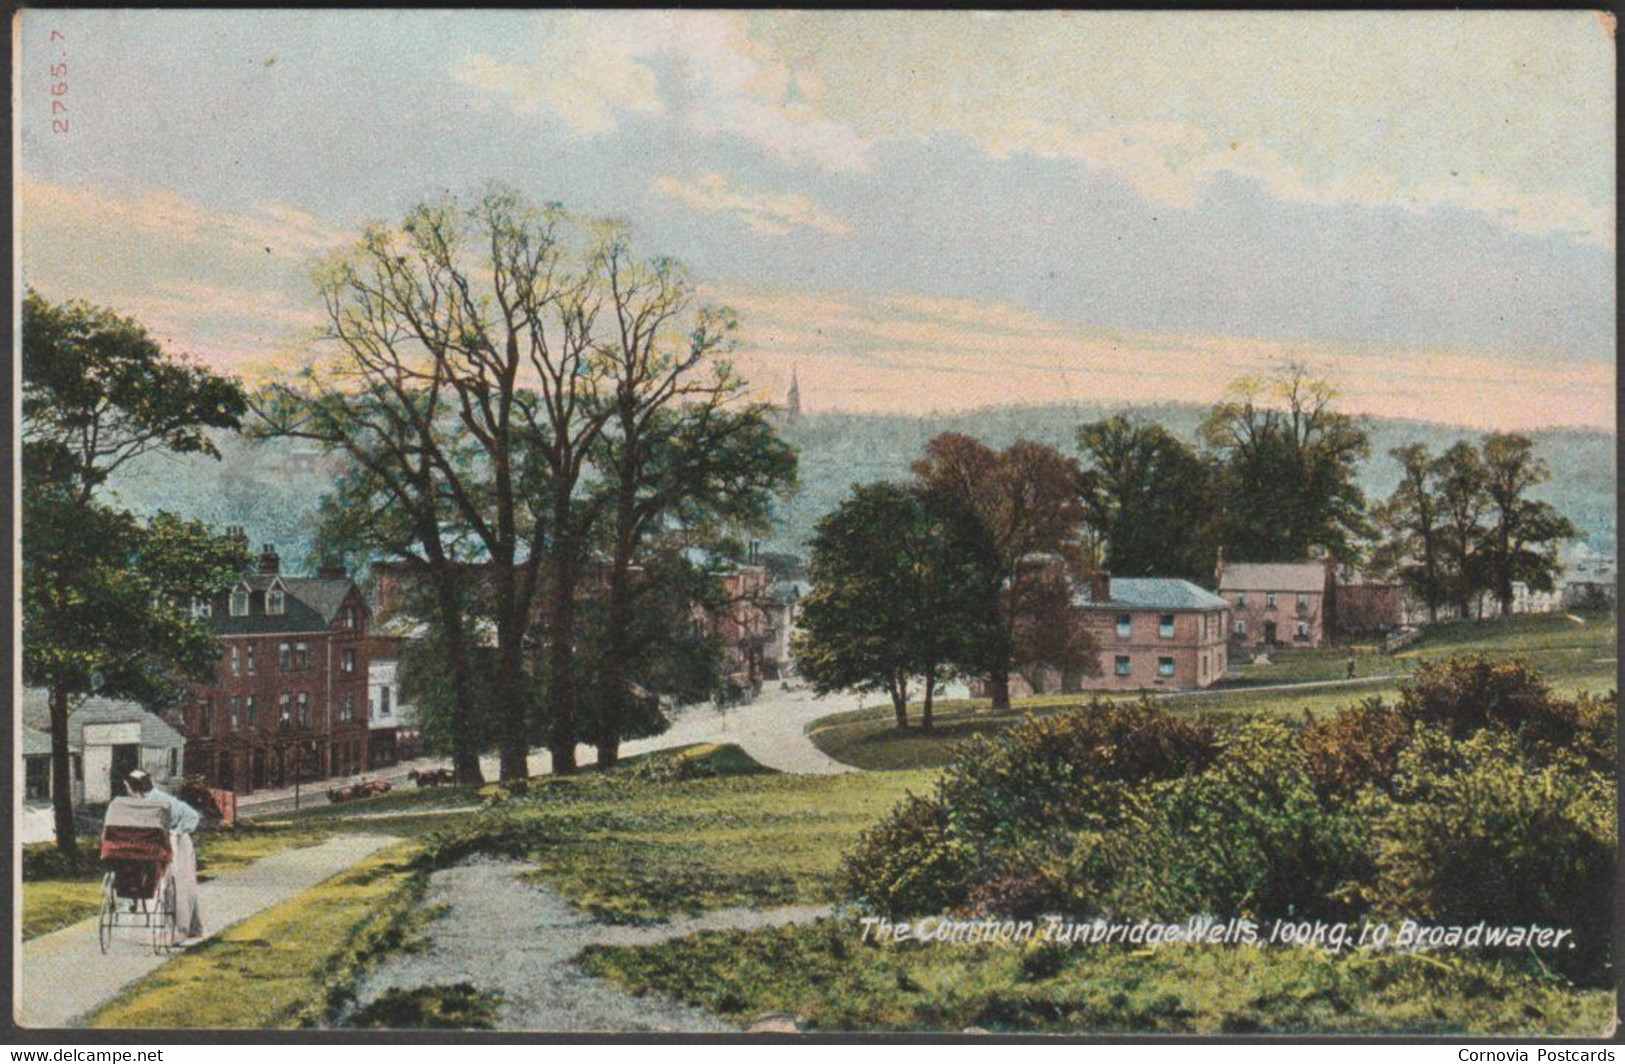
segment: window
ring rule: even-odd
[[[340,720],[344,722],[349,722],[355,720],[355,700],[353,696],[346,695],[341,699],[340,708]]]
[[[76,782],[82,782],[83,776],[83,762],[81,754],[70,754],[70,763],[72,779]]]
[[[179,749],[171,747],[168,753],[168,776],[174,777],[179,775]]]
[[[1244,636],[1248,633],[1248,625],[1246,619],[1239,619],[1235,621],[1234,630],[1237,635]]]
[[[378,715],[381,717],[389,717],[392,711],[391,704],[392,688],[386,684],[380,686],[378,690],[378,704],[379,708]]]
[[[240,728],[241,720],[240,716],[241,702],[240,697],[234,696],[230,698],[229,706],[230,728],[235,731]]]
[[[1247,596],[1245,592],[1237,593],[1236,602],[1237,607],[1243,608],[1247,606]]]
[[[1266,593],[1266,609],[1272,609],[1277,607],[1276,596],[1274,592]]]
[[[344,674],[349,675],[355,673],[356,659],[355,649],[351,648],[344,648],[341,654],[341,670]]]
[[[1204,681],[1207,677],[1208,671],[1208,660],[1206,656],[1204,656],[1199,659],[1200,663],[1200,676]]]
[[[212,603],[210,599],[206,597],[198,597],[193,600],[192,611],[192,616],[196,619],[206,619],[212,617]]]
[[[1158,675],[1164,677],[1171,677],[1175,675],[1175,659],[1171,657],[1159,657],[1158,662]]]
[[[233,675],[240,675],[241,669],[241,649],[238,645],[233,644],[230,649],[230,668]]]
[[[291,703],[292,705],[291,695],[287,693],[280,694],[279,705],[280,713],[279,718],[280,726],[285,729],[291,725],[292,719]]]
[[[1296,638],[1300,640],[1307,640],[1309,637],[1309,625],[1305,622],[1299,621],[1296,626]]]
[[[341,614],[342,627],[348,630],[356,628],[356,617],[354,607],[346,607]]]
[[[1166,639],[1174,637],[1175,631],[1175,618],[1173,614],[1162,614],[1159,619],[1159,636]]]
[[[298,722],[301,728],[309,728],[311,724],[310,705],[308,692],[301,692],[297,697],[298,711]]]
[[[1296,602],[1297,608],[1299,612],[1306,612],[1309,607],[1309,595],[1306,593],[1297,593]]]
[[[199,735],[205,737],[210,736],[212,729],[212,698],[205,698],[200,706],[197,723],[197,730]]]
[[[1129,656],[1124,655],[1120,655],[1115,657],[1115,674],[1118,676],[1129,676],[1131,673],[1131,660]]]
[[[239,588],[232,592],[230,604],[230,616],[235,617],[244,617],[249,615],[250,609],[250,597],[247,588]]]
[[[26,759],[26,786],[25,795],[28,799],[42,801],[49,798],[50,757],[31,757]]]
[[[308,669],[309,665],[308,644],[304,642],[300,642],[295,645],[295,667],[302,670]]]
[[[293,667],[293,651],[292,644],[286,642],[279,644],[279,658],[280,666],[283,671],[290,671]]]
[[[1118,638],[1126,639],[1130,637],[1132,628],[1132,615],[1126,613],[1117,615],[1116,626],[1116,634]]]
[[[274,588],[266,592],[266,614],[271,615],[283,615],[285,611],[285,599],[284,592],[279,588]]]
[[[254,675],[256,671],[255,654],[255,645],[251,642],[246,645],[246,670],[249,675]]]
[[[245,697],[245,714],[248,727],[253,728],[258,728],[259,721],[255,696],[250,695]]]

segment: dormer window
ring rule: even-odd
[[[356,628],[356,614],[353,607],[345,607],[341,614],[342,619],[341,622],[344,629],[350,630]]]
[[[193,599],[192,610],[192,616],[196,619],[207,619],[212,617],[212,601],[206,597],[198,597]]]
[[[266,614],[271,615],[283,615],[285,611],[285,592],[279,587],[273,587],[266,592]]]
[[[230,616],[235,617],[245,617],[249,615],[250,609],[250,594],[247,586],[240,586],[232,591],[230,602]]]

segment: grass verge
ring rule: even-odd
[[[357,977],[384,955],[407,945],[417,924],[431,915],[419,904],[426,878],[413,861],[414,844],[401,843],[377,852],[350,869],[223,932],[215,938],[179,956],[93,1014],[89,1026],[113,1028],[285,1028],[319,1026],[330,1023],[347,1004]]]
[[[661,992],[740,1024],[767,1013],[795,1013],[807,1029],[819,1031],[962,1031],[968,1028],[1029,1033],[1379,1033],[1603,1036],[1611,1025],[1612,994],[1542,980],[1502,961],[1453,959],[1448,963],[1420,955],[1330,954],[1311,950],[1182,945],[1150,950],[927,943],[863,945],[854,921],[825,920],[814,923],[748,932],[708,932],[648,947],[591,947],[581,958],[585,968],[635,994]]]

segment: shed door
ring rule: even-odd
[[[110,778],[110,795],[116,797],[125,794],[124,780],[129,773],[140,767],[140,744],[119,744],[112,747]]]

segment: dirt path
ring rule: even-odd
[[[747,929],[810,920],[828,913],[825,907],[788,907],[769,910],[727,909],[651,927],[608,925],[591,920],[550,888],[515,881],[528,864],[482,858],[434,874],[425,905],[446,905],[446,912],[427,929],[432,945],[423,952],[395,954],[367,976],[357,989],[358,1008],[366,1006],[388,990],[463,983],[503,995],[497,1029],[519,1031],[715,1032],[735,1030],[705,1011],[653,995],[634,997],[584,972],[572,959],[589,945],[644,945],[705,930]]]
[[[111,999],[126,987],[166,963],[169,957],[153,954],[146,929],[119,929],[108,956],[100,953],[97,919],[91,919],[22,943],[20,997],[14,1011],[19,1025],[37,1028],[66,1027]],[[208,938],[329,878],[396,840],[390,836],[343,835],[318,845],[280,851],[237,871],[199,885],[199,900]]]

